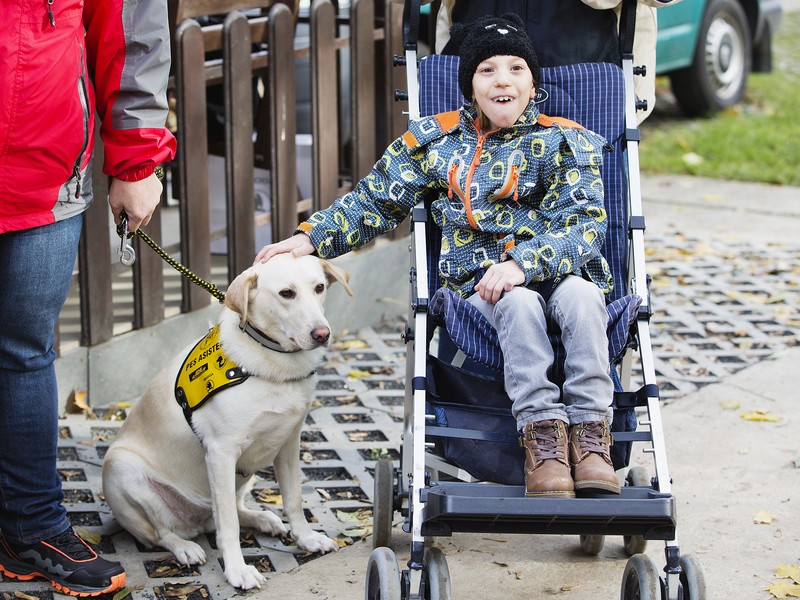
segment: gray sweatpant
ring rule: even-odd
[[[609,367],[606,328],[608,317],[602,292],[596,285],[577,276],[568,276],[558,285],[547,302],[538,292],[519,286],[508,292],[495,304],[483,301],[477,293],[468,298],[496,328],[504,360],[504,378],[506,390],[512,401],[512,412],[521,431],[528,422],[559,419],[571,425],[586,421],[610,420],[613,385],[608,373]],[[559,388],[548,379],[547,373],[554,360],[554,354],[547,335],[547,322],[553,322],[559,325],[566,354],[562,403]]]

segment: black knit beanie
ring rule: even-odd
[[[517,56],[525,60],[532,73],[534,85],[538,85],[540,74],[540,66],[530,39],[525,31],[522,19],[515,13],[506,13],[500,17],[488,16],[467,24],[456,23],[450,29],[451,40],[457,47],[460,58],[458,74],[459,87],[466,100],[471,101],[473,97],[472,80],[479,64],[488,58],[499,55]]]

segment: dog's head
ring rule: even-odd
[[[353,295],[348,285],[349,275],[328,262],[312,256],[295,257],[288,253],[275,256],[265,263],[259,263],[242,272],[229,286],[225,296],[225,306],[239,314],[242,324],[248,324],[278,344],[284,351],[311,350],[327,344],[330,336],[330,327],[324,315],[324,302],[329,285],[337,281],[343,285],[347,293]]]

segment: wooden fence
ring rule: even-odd
[[[209,145],[207,121],[207,88],[222,85],[224,101],[224,140],[216,140],[224,153],[225,225],[223,234],[227,241],[227,282],[253,262],[256,227],[268,224],[274,241],[290,235],[303,215],[328,204],[367,172],[385,146],[406,128],[405,105],[394,101],[394,89],[404,87],[404,70],[391,68],[393,55],[402,53],[402,5],[386,0],[353,0],[346,14],[328,0],[314,0],[307,15],[298,14],[296,3],[270,0],[171,0],[170,13],[174,22],[172,95],[177,119],[178,156],[169,169],[173,197],[177,199],[179,241],[164,248],[200,278],[210,281],[212,261],[211,244],[214,237],[209,212]],[[108,226],[107,189],[107,181],[97,168],[94,182],[96,201],[87,212],[79,256],[77,277],[80,293],[80,345],[92,347],[112,339],[119,316],[112,284],[121,267],[108,255],[114,240]],[[137,237],[133,241],[137,256],[133,269],[133,305],[128,330],[143,329],[165,321],[164,262]],[[311,164],[311,197],[300,197],[296,164],[297,98],[296,59],[308,57],[310,68],[312,157]],[[269,170],[271,211],[257,216],[254,209],[254,166]],[[190,312],[209,306],[208,292],[183,278],[179,312]],[[156,243],[162,244],[162,209],[158,209],[145,231]],[[343,94],[340,74],[345,49],[349,50],[349,94]],[[341,128],[339,99],[349,95],[349,129]],[[308,24],[309,44],[299,44],[294,32],[301,25]],[[202,25],[198,19],[214,11],[216,23]]]

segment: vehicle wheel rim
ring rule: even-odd
[[[722,100],[734,97],[737,93],[744,76],[745,59],[741,33],[733,22],[721,15],[711,23],[706,40],[705,54],[707,67],[715,87],[715,93]]]

